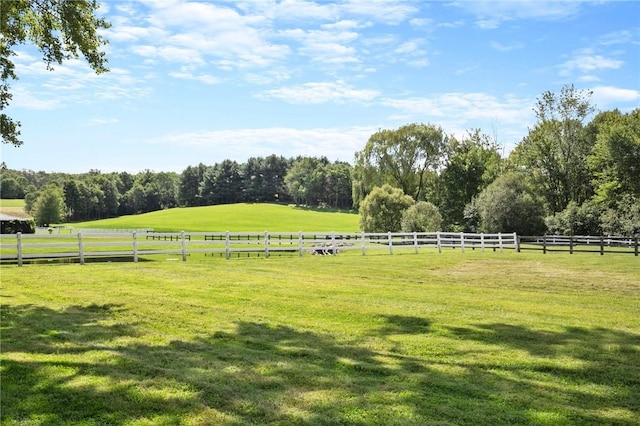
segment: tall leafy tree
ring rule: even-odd
[[[446,158],[444,162],[444,168],[438,177],[433,194],[432,201],[437,204],[444,220],[444,225],[449,228],[461,228],[464,221],[464,209],[467,204],[494,180],[500,174],[501,158],[498,145],[488,136],[482,133],[478,128],[469,132],[465,138],[461,140],[451,137],[448,141],[446,149]]]
[[[102,18],[95,16],[100,4],[95,0],[1,0],[0,8],[0,111],[4,110],[12,98],[9,85],[9,80],[18,78],[11,57],[16,55],[15,46],[30,42],[40,50],[48,69],[53,69],[53,63],[61,64],[64,60],[83,56],[91,68],[97,73],[108,71],[106,67],[106,57],[101,48],[107,42],[99,33],[100,29],[108,28],[110,24]],[[20,124],[4,113],[0,113],[0,133],[3,143],[19,146],[24,142],[20,140]]]
[[[506,173],[498,178],[482,191],[475,201],[480,221],[480,231],[493,233],[500,232],[515,232],[521,235],[539,235],[545,231],[545,227],[543,218],[544,212],[542,204],[526,181],[523,176],[515,173]]]
[[[62,220],[64,212],[64,204],[63,195],[61,189],[54,185],[50,185],[42,190],[34,204],[33,211],[34,220],[38,226],[43,226],[58,223]]]
[[[314,206],[326,199],[326,167],[330,164],[326,157],[317,158],[313,157],[299,157],[293,163],[287,173],[284,180],[288,194],[292,197],[296,204],[306,204]]]
[[[235,161],[227,159],[207,169],[204,174],[200,189],[200,195],[207,205],[219,204],[228,204],[238,202],[242,200],[242,173],[241,166]]]
[[[589,159],[589,164],[594,174],[594,182],[596,189],[597,199],[606,203],[611,206],[621,197],[625,195],[640,198],[640,107],[627,114],[623,114],[616,110],[603,115],[603,120],[596,117],[598,128],[595,145]]]
[[[429,124],[414,124],[405,125],[395,130],[381,130],[373,134],[369,139],[363,150],[356,153],[356,161],[354,177],[354,195],[356,204],[363,197],[376,185],[387,183],[402,190],[416,200],[424,198],[425,190],[429,173],[435,173],[441,165],[446,143],[446,136],[440,127]]]
[[[564,86],[559,94],[547,91],[537,101],[535,111],[538,121],[528,134],[518,145],[511,155],[515,162],[526,169],[533,182],[541,191],[551,212],[561,212],[571,200],[580,204],[591,196],[593,191],[591,184],[592,176],[587,165],[587,159],[593,146],[591,141],[584,132],[584,122],[594,109],[590,101],[591,92],[576,89],[573,85]]]
[[[190,207],[202,205],[202,201],[199,189],[200,185],[203,180],[205,172],[207,168],[203,163],[200,163],[196,166],[189,166],[181,173],[178,194],[178,200],[180,205]]]

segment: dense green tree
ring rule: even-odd
[[[242,173],[241,166],[235,161],[227,159],[207,169],[204,173],[203,180],[200,187],[200,195],[207,205],[224,204],[236,203],[242,200]]]
[[[351,208],[353,203],[352,198],[352,182],[351,178],[352,166],[345,162],[336,161],[335,163],[326,166],[325,180],[326,184],[326,201],[331,207],[338,208]]]
[[[42,54],[48,69],[53,69],[52,65],[68,59],[83,56],[91,68],[97,73],[107,72],[105,55],[100,49],[107,42],[100,34],[100,30],[110,27],[110,23],[94,15],[100,4],[95,0],[77,0],[71,1],[49,0],[1,0],[0,8],[0,111],[4,110],[12,98],[9,88],[9,80],[18,78],[11,56],[16,56],[15,47],[29,42],[36,46]],[[18,146],[23,143],[20,139],[20,123],[15,121],[5,114],[0,113],[0,131],[2,142]]]
[[[363,231],[368,232],[399,232],[402,228],[402,218],[405,211],[415,203],[411,196],[405,194],[401,189],[386,184],[381,187],[375,187],[365,198],[360,205],[359,211],[360,215],[360,226]]]
[[[403,232],[433,232],[441,230],[443,219],[437,207],[432,203],[424,201],[419,201],[403,212],[401,223],[401,228]]]
[[[120,200],[120,195],[117,184],[118,176],[99,175],[93,179],[93,182],[102,193],[101,202],[102,200],[101,207],[99,214],[99,218],[108,218],[117,216]]]
[[[598,120],[598,128],[595,145],[588,159],[589,166],[593,170],[597,199],[612,207],[621,196],[628,195],[634,197],[640,197],[640,107],[630,113],[623,114],[616,110],[605,115],[603,119]]]
[[[326,199],[327,190],[326,185],[326,168],[330,161],[325,157],[318,158],[312,157],[299,157],[294,160],[285,177],[284,182],[288,193],[292,198],[296,204],[310,205],[315,206]]]
[[[580,204],[591,197],[593,192],[591,182],[592,176],[587,165],[587,159],[593,146],[591,141],[584,131],[584,122],[594,109],[590,101],[591,92],[578,90],[572,85],[563,87],[559,95],[548,90],[538,99],[535,110],[538,121],[528,134],[518,145],[512,154],[512,160],[526,170],[528,176],[544,197],[551,212],[561,212],[571,200]]]
[[[178,194],[178,201],[181,206],[190,207],[202,205],[203,201],[200,195],[200,185],[204,178],[207,167],[202,163],[200,163],[196,166],[189,166],[181,173]]]
[[[591,200],[587,200],[581,205],[572,200],[563,211],[555,214],[546,218],[545,221],[549,234],[560,235],[602,235],[602,222],[601,218],[604,213],[602,205]]]
[[[515,232],[521,235],[539,235],[545,232],[545,225],[543,220],[544,212],[542,204],[527,183],[523,176],[515,173],[507,173],[498,178],[480,193],[476,201],[480,223],[480,231],[492,233],[503,232]]]
[[[499,147],[489,136],[482,134],[479,128],[469,132],[465,138],[459,141],[455,138],[449,138],[446,149],[446,158],[444,164],[444,168],[437,179],[433,195],[430,199],[437,205],[444,221],[444,226],[451,230],[462,230],[464,222],[464,210],[466,205],[495,179],[500,173],[501,159]]]
[[[369,139],[363,150],[356,153],[356,163],[354,173],[354,202],[358,203],[374,186],[386,183],[403,190],[402,191],[417,200],[423,199],[429,173],[435,173],[441,166],[447,137],[439,126],[428,124],[413,124],[405,125],[395,130],[381,130],[373,134]]]
[[[274,154],[267,157],[252,157],[242,166],[243,174],[243,200],[249,202],[264,202],[285,201],[288,199],[284,180],[289,168],[290,161],[283,157]]]
[[[64,214],[64,204],[63,195],[61,189],[55,185],[51,185],[42,190],[34,204],[33,211],[34,220],[39,227],[61,222]]]

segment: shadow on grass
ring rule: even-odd
[[[329,335],[261,322],[237,322],[232,332],[218,332],[156,346],[146,341],[135,325],[118,323],[119,314],[127,308],[117,305],[72,306],[60,312],[41,307],[4,305],[2,309],[2,424],[191,424],[350,424],[354,425],[469,424],[543,424],[536,412],[551,413],[568,424],[634,424],[622,417],[615,417],[615,409],[638,410],[638,336],[607,330],[570,329],[564,333],[538,334],[532,330],[500,324],[449,330],[451,338],[519,349],[541,358],[568,356],[584,361],[582,367],[545,369],[543,362],[525,366],[473,364],[468,357],[448,363],[435,356],[416,357],[340,342]],[[376,338],[387,339],[394,335],[427,334],[430,322],[418,317],[388,316]],[[607,386],[617,384],[617,391],[595,397],[582,390],[556,391],[560,381],[570,390],[581,384]],[[608,368],[632,368],[624,374],[607,375]],[[614,417],[603,417],[602,412],[614,412]],[[531,376],[540,373],[544,376],[537,381]]]

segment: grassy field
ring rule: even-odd
[[[24,209],[25,205],[25,201],[22,199],[0,199],[0,213],[12,216],[24,218],[30,217],[29,213],[26,213]]]
[[[337,212],[319,209],[307,209],[284,205],[274,204],[232,204],[200,207],[168,209],[149,213],[81,223],[70,225],[76,227],[103,228],[152,228],[157,232],[202,231],[270,231],[274,232],[283,231],[326,231],[351,232],[359,230],[359,217],[356,213]]]
[[[75,265],[2,266],[2,358],[1,415],[2,425],[244,425],[248,424],[449,425],[459,424],[638,425],[640,419],[640,263],[635,256],[619,255],[465,252],[451,249],[440,254],[361,256],[355,254],[321,257],[282,257],[266,259],[164,261]]]

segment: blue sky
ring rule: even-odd
[[[47,72],[37,51],[22,45],[14,59],[19,80],[11,83],[14,98],[6,113],[22,123],[23,147],[2,146],[2,159],[9,168],[78,173],[91,170],[139,172],[146,169],[179,172],[200,162],[210,165],[228,158],[242,163],[252,156],[321,156],[351,162],[373,132],[415,122],[438,124],[446,133],[460,136],[477,127],[498,140],[507,155],[535,123],[534,102],[545,91],[559,92],[564,84],[592,90],[596,109],[629,111],[640,106],[640,2],[630,1],[472,1],[352,0],[324,1],[296,0],[214,1],[148,0],[103,2],[100,11],[114,26],[103,33],[110,42],[106,48],[111,72],[96,76],[82,60],[71,60]]]

